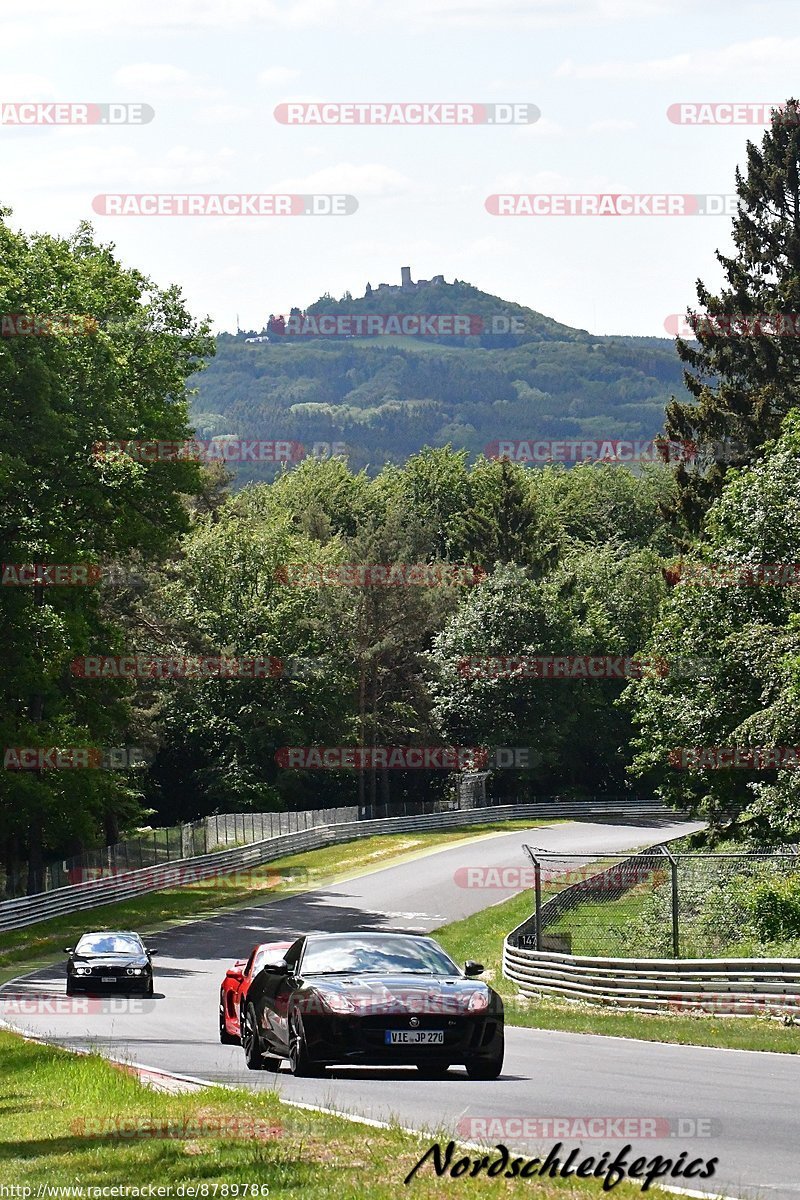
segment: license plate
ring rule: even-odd
[[[105,984],[116,983],[116,977],[110,976],[101,977],[101,982]]]
[[[444,1030],[405,1030],[401,1031],[387,1030],[385,1034],[385,1043],[391,1045],[422,1044],[444,1044]]]

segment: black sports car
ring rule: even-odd
[[[69,956],[66,966],[66,994],[72,995],[79,991],[95,992],[107,987],[119,992],[134,991],[153,996],[153,975],[151,957],[156,951],[145,947],[139,935],[133,932],[101,931],[83,934],[74,949],[66,946],[65,951]]]
[[[415,1066],[424,1077],[442,1077],[451,1065],[464,1065],[472,1079],[495,1079],[501,1074],[504,1052],[504,1017],[502,999],[486,983],[473,981],[484,969],[480,963],[467,962],[462,972],[432,938],[398,933],[321,934],[306,935],[294,942],[281,962],[264,966],[251,982],[244,1011],[240,1016],[241,1039],[249,1069],[278,1071],[281,1058],[288,1058],[294,1075],[319,1075],[324,1067],[337,1064]]]

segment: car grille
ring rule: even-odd
[[[393,1015],[370,1016],[350,1019],[346,1022],[348,1029],[343,1031],[345,1041],[355,1047],[360,1043],[364,1048],[386,1051],[385,1034],[387,1030],[417,1029],[422,1030],[444,1030],[444,1047],[462,1047],[471,1043],[475,1034],[480,1038],[483,1031],[482,1024],[473,1020],[443,1015],[419,1015],[417,1024],[412,1026],[407,1015]],[[407,1050],[418,1053],[420,1047],[410,1047],[395,1046],[391,1052]]]

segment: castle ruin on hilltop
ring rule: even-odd
[[[437,275],[428,280],[419,279],[416,283],[411,280],[410,267],[406,266],[401,268],[401,284],[395,285],[384,283],[379,284],[376,291],[417,291],[423,288],[444,284],[445,280],[443,275]],[[366,290],[371,291],[369,283]]]

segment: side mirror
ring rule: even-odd
[[[67,954],[71,954],[73,951],[73,947],[65,947],[64,949],[64,953]]]
[[[274,963],[265,963],[261,970],[269,974],[276,974],[281,975],[288,974],[290,970],[289,964],[283,958],[279,961]]]
[[[483,973],[485,969],[484,965],[478,962],[471,960],[467,960],[464,965],[464,970],[465,976],[469,978],[477,976]]]
[[[226,978],[235,979],[233,980],[242,981],[244,977],[243,972],[239,969],[235,968],[231,968],[226,971]]]
[[[151,948],[150,947],[146,948],[146,953],[150,956],[156,955],[159,951],[155,948]]]

